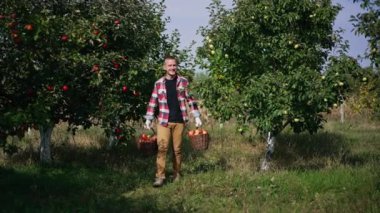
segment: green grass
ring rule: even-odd
[[[74,140],[64,132],[64,128],[56,129],[53,136],[53,151],[54,163],[46,167],[36,162],[37,156],[34,151],[37,144],[36,137],[32,135],[19,143],[20,152],[11,157],[0,155],[0,212],[380,212],[380,125],[373,123],[348,122],[344,124],[330,121],[324,130],[314,135],[303,134],[297,135],[286,132],[278,137],[271,171],[261,173],[258,169],[265,145],[256,137],[252,138],[236,134],[234,124],[220,128],[216,126],[206,126],[212,137],[209,150],[201,152],[193,151],[186,138],[184,149],[183,177],[179,183],[171,183],[170,178],[162,188],[152,188],[155,170],[155,157],[140,154],[133,143],[110,150],[105,149],[105,140],[100,131],[95,129],[80,131]],[[169,152],[167,175],[171,175],[171,165]]]

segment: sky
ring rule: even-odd
[[[192,41],[196,42],[195,47],[201,45],[202,37],[196,33],[200,26],[205,26],[208,24],[209,16],[208,10],[206,8],[211,2],[211,0],[165,0],[166,10],[165,15],[170,17],[170,21],[167,25],[167,32],[170,32],[177,28],[181,36],[181,48],[188,47]],[[339,3],[343,8],[338,15],[334,25],[334,29],[340,28],[344,29],[343,38],[349,41],[350,47],[348,54],[356,59],[358,55],[363,55],[367,45],[366,39],[362,36],[358,36],[352,31],[353,27],[351,22],[349,20],[351,15],[355,15],[361,11],[361,9],[358,3],[353,4],[353,0],[333,0],[334,5],[335,4]],[[364,67],[369,66],[371,63],[367,60],[359,60],[359,63]],[[226,8],[231,8],[232,0],[222,0],[222,3],[228,7]]]

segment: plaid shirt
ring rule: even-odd
[[[159,112],[158,117],[158,121],[160,125],[167,126],[169,117],[169,109],[167,101],[167,95],[165,83],[165,77],[163,77],[158,80],[155,83],[153,91],[147,108],[147,112],[145,116],[146,120],[153,120],[154,116],[155,109],[158,103]],[[188,86],[188,80],[182,76],[178,76],[176,85],[177,91],[177,96],[182,114],[183,119],[186,123],[189,119],[186,106],[186,102],[188,103],[192,113],[193,113],[194,117],[199,117],[200,115],[195,99],[189,93],[187,88]]]

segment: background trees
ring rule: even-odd
[[[360,3],[361,7],[366,11],[361,13],[360,13],[355,16],[351,16],[351,20],[353,23],[357,34],[361,34],[365,36],[368,40],[368,48],[365,57],[369,58],[374,66],[378,69],[380,62],[380,0],[354,0],[354,2]]]
[[[370,59],[372,67],[369,67],[362,71],[365,75],[366,84],[358,86],[354,95],[353,93],[354,101],[353,106],[355,110],[360,111],[364,108],[370,109],[373,112],[369,114],[378,119],[380,114],[380,78],[379,74],[380,54],[380,0],[355,0],[353,1],[359,3],[364,10],[364,12],[351,16],[351,20],[355,28],[357,34],[360,34],[366,37],[368,41],[368,47],[364,57]]]

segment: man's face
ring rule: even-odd
[[[177,73],[177,65],[176,60],[172,59],[166,59],[164,63],[164,70],[165,70],[167,75],[171,76],[175,76]]]

